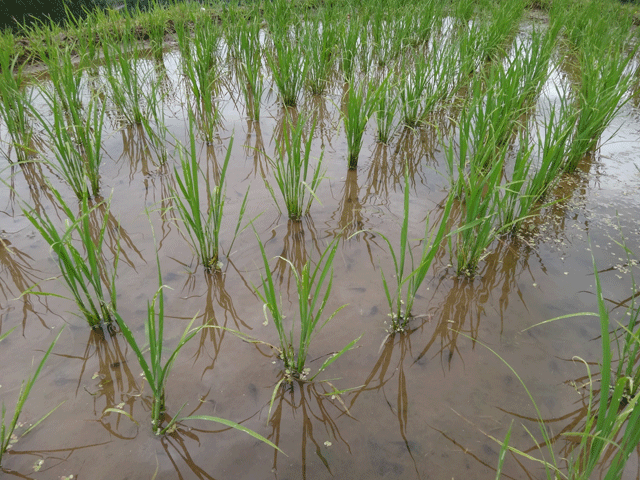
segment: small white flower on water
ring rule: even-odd
[[[327,447],[329,447],[333,444],[329,441],[325,441],[324,444]]]

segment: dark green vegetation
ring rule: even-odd
[[[419,471],[407,433],[410,418],[404,360],[412,356],[411,338],[428,327],[434,311],[430,289],[452,282],[472,289],[488,281],[487,266],[503,263],[497,252],[536,252],[536,234],[555,219],[552,209],[565,203],[565,185],[582,181],[601,146],[614,137],[621,114],[638,100],[638,37],[631,16],[613,0],[555,1],[551,7],[520,0],[435,0],[350,3],[276,0],[262,3],[181,3],[87,10],[60,23],[34,22],[0,36],[0,132],[7,219],[38,234],[40,265],[23,280],[2,288],[24,303],[24,325],[31,324],[31,299],[45,301],[47,322],[75,322],[74,335],[88,325],[97,346],[121,341],[130,350],[109,359],[107,373],[135,357],[143,380],[128,372],[128,389],[119,403],[112,397],[97,416],[100,423],[119,418],[108,434],[129,441],[124,429],[138,426],[142,407],[164,448],[177,438],[199,438],[185,423],[214,422],[248,434],[280,452],[283,407],[308,409],[312,399],[324,413],[303,415],[320,419],[335,442],[339,435],[327,408],[347,418],[358,397],[366,397],[378,372],[382,391],[389,371],[398,376],[397,400],[384,399],[400,422],[402,443]],[[637,287],[631,274],[631,296],[615,305],[628,315],[616,325],[610,318],[595,264],[592,290],[600,322],[601,357],[586,361],[584,416],[564,435],[577,440],[558,455],[563,438],[553,436],[533,394],[527,390],[541,434],[532,437],[537,448],[525,451],[510,428],[494,465],[498,473],[517,461],[543,467],[547,478],[586,479],[599,469],[606,478],[619,478],[640,438]],[[224,371],[243,363],[247,344],[255,348],[251,362],[262,377],[248,391],[274,431],[264,435],[239,423],[196,411],[225,407],[188,388],[192,380],[222,396]],[[363,331],[377,338],[380,358],[362,386],[338,390],[327,376],[360,354],[375,358],[375,348],[362,346]],[[468,317],[462,294],[443,315],[440,335],[448,340],[449,369],[461,332],[453,317]],[[8,451],[19,414],[54,344],[17,397],[14,419],[2,431],[2,454]],[[383,301],[385,314],[373,307],[365,328],[347,303],[362,290]],[[203,377],[218,363],[212,387],[176,361],[181,350],[181,362],[213,358]],[[21,257],[0,237],[7,272],[22,271]],[[313,434],[310,420],[304,420],[303,470],[308,437],[330,474],[329,463]],[[240,345],[234,357],[217,359],[226,333]],[[168,373],[182,366],[182,372],[173,391]],[[329,215],[322,209],[342,196],[341,207]],[[622,241],[630,274],[637,261]],[[426,348],[411,365],[428,367]],[[400,367],[390,367],[396,344],[401,352]],[[169,284],[185,281],[180,292],[169,297]],[[236,372],[234,382],[241,385],[253,372]],[[84,355],[60,353],[87,362],[92,343]],[[359,286],[352,286],[345,278],[355,270]],[[197,405],[188,415],[180,415],[190,400]],[[191,306],[206,297],[203,314]],[[269,390],[268,403],[258,401],[261,390]],[[477,325],[470,340],[481,342]],[[529,18],[533,6],[547,8]],[[130,160],[128,180],[122,165]],[[216,316],[214,303],[226,312]]]

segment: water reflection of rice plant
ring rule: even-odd
[[[253,329],[241,318],[234,305],[233,298],[226,285],[229,267],[232,267],[241,278],[243,274],[238,271],[232,261],[228,260],[224,271],[217,271],[205,276],[206,292],[202,293],[195,290],[200,284],[196,271],[189,274],[183,287],[189,299],[205,297],[205,306],[198,318],[202,318],[202,326],[210,326],[214,328],[204,328],[199,335],[198,349],[193,358],[194,363],[202,356],[209,356],[210,364],[203,371],[201,378],[209,371],[213,369],[221,349],[223,340],[230,330],[238,332],[246,332]],[[242,278],[243,282],[250,293],[255,295],[251,287]],[[189,265],[183,264],[182,266],[185,270],[189,270]],[[209,345],[213,346],[213,353],[210,352]],[[190,320],[185,317],[181,320]]]
[[[301,456],[300,460],[301,466],[300,478],[309,478],[310,472],[308,468],[316,463],[306,457],[310,448],[324,465],[329,474],[333,475],[331,460],[327,449],[335,442],[341,442],[347,449],[351,449],[349,443],[341,434],[338,418],[350,415],[342,396],[346,393],[337,391],[335,387],[327,382],[294,382],[289,389],[278,389],[272,405],[269,421],[271,432],[267,437],[278,446],[283,436],[290,437],[294,426],[290,425],[289,417],[293,418],[297,423],[302,422],[302,428],[300,442]],[[278,467],[278,451],[274,451],[273,468],[275,472]]]
[[[402,334],[390,333],[382,343],[379,357],[371,371],[364,381],[362,386],[355,391],[348,402],[348,409],[352,408],[360,395],[366,392],[379,392],[398,421],[399,431],[405,446],[414,466],[418,478],[422,478],[419,467],[420,459],[415,457],[411,446],[415,443],[410,439],[409,432],[411,426],[409,420],[410,399],[408,393],[407,375],[405,373],[406,364],[411,361],[413,356],[412,339],[415,332],[421,332],[429,317],[423,317],[422,325],[406,329]],[[394,377],[397,378],[397,385],[394,384]],[[415,365],[417,360],[408,366]]]
[[[84,353],[80,356],[65,356],[66,358],[80,360],[82,363],[76,389],[77,396],[81,387],[93,397],[94,414],[107,408],[117,407],[123,409],[127,403],[129,409],[129,414],[133,415],[133,398],[139,394],[137,379],[129,367],[126,357],[126,353],[120,345],[118,337],[112,328],[91,329]],[[91,375],[90,380],[84,379],[85,375]],[[116,429],[121,419],[117,418]],[[94,366],[97,362],[97,370],[93,371]],[[102,405],[101,399],[105,399]]]

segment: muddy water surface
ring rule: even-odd
[[[273,324],[264,325],[262,304],[255,292],[263,266],[257,241],[251,229],[243,230],[229,251],[243,194],[250,188],[247,213],[266,248],[289,321],[295,319],[296,298],[294,276],[279,255],[299,266],[309,259],[315,260],[337,234],[343,235],[334,265],[334,287],[327,311],[349,304],[312,341],[310,368],[317,368],[327,356],[361,335],[357,347],[335,363],[316,381],[277,392],[268,418],[273,389],[281,377],[281,362],[267,345],[244,342],[225,329],[205,329],[182,350],[167,386],[168,415],[174,415],[186,401],[182,415],[212,415],[238,422],[277,443],[284,455],[243,433],[208,422],[183,422],[173,434],[155,438],[150,429],[150,396],[133,353],[119,333],[90,330],[70,300],[20,294],[38,282],[43,290],[64,295],[57,264],[48,247],[20,211],[27,204],[65,221],[44,183],[46,177],[74,204],[70,190],[44,165],[2,166],[4,178],[14,187],[0,190],[2,242],[0,249],[0,332],[17,327],[0,348],[2,400],[11,412],[21,385],[61,327],[65,328],[23,411],[22,421],[33,422],[56,405],[63,404],[36,429],[18,441],[3,461],[8,474],[25,478],[130,479],[150,478],[281,479],[389,479],[494,478],[500,446],[488,436],[503,438],[514,420],[511,444],[530,453],[538,451],[522,424],[540,441],[533,406],[515,375],[486,345],[508,362],[530,389],[554,437],[578,427],[585,414],[585,368],[577,356],[595,367],[600,357],[599,324],[595,317],[574,317],[524,331],[532,325],[563,314],[597,310],[592,255],[596,261],[613,321],[625,318],[625,303],[633,294],[629,272],[638,272],[617,242],[624,238],[629,249],[640,252],[640,174],[633,164],[640,164],[640,109],[629,103],[605,135],[617,135],[581,165],[580,174],[565,178],[554,195],[561,200],[531,222],[530,233],[522,238],[495,241],[474,278],[456,277],[448,250],[442,249],[419,295],[407,333],[387,335],[388,311],[379,270],[390,272],[392,264],[379,232],[398,242],[402,210],[404,160],[411,171],[411,237],[421,237],[427,216],[437,225],[448,186],[443,149],[432,130],[399,131],[389,147],[374,143],[374,125],[370,123],[357,171],[347,171],[346,144],[339,111],[341,85],[324,98],[306,98],[302,110],[318,116],[313,157],[324,153],[325,177],[309,216],[297,223],[280,214],[262,180],[273,181],[267,157],[272,155],[285,118],[274,91],[265,92],[261,122],[247,121],[239,88],[230,79],[219,99],[221,118],[218,140],[212,145],[196,142],[202,170],[214,180],[233,136],[222,242],[225,251],[222,272],[206,276],[171,212],[170,189],[178,156],[171,147],[169,164],[161,167],[147,149],[144,131],[108,120],[102,176],[102,194],[111,200],[111,223],[107,232],[108,258],[117,250],[117,225],[120,221],[120,264],[117,282],[119,312],[140,340],[148,301],[157,290],[156,249],[159,253],[166,298],[166,345],[175,346],[185,326],[195,315],[197,325],[209,322],[275,345],[277,337]],[[168,126],[178,141],[187,142],[186,92],[176,53],[165,53]],[[504,472],[512,479],[544,476],[538,466],[508,457]],[[571,444],[559,439],[556,452],[567,456]],[[123,409],[135,420],[107,411],[108,407]],[[636,459],[630,460],[630,478],[635,478]]]

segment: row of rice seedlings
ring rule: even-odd
[[[33,387],[44,366],[47,359],[53,349],[65,327],[62,327],[40,361],[33,375],[23,382],[20,391],[10,423],[5,424],[6,409],[4,401],[2,405],[2,416],[0,424],[0,467],[2,463],[3,456],[13,445],[18,439],[14,433],[24,406]],[[55,410],[62,404],[60,404],[34,423],[21,434],[22,437],[27,434],[35,428]],[[13,329],[8,332],[0,336],[0,342],[6,338]]]
[[[273,81],[277,88],[280,99],[284,107],[294,107],[298,105],[306,80],[307,68],[309,64],[307,53],[303,49],[300,43],[292,39],[288,29],[272,36],[273,48],[266,51],[267,62],[271,70]]]
[[[239,70],[238,79],[244,96],[247,115],[251,120],[258,121],[260,117],[261,100],[264,89],[264,81],[262,69],[262,48],[260,38],[260,23],[257,21],[253,21],[244,29],[239,29],[239,59],[238,64]]]
[[[628,91],[634,80],[633,73],[629,67],[634,58],[638,48],[637,46],[629,51],[622,51],[614,46],[596,59],[592,58],[593,52],[584,51],[580,57],[580,84],[575,95],[575,101],[580,109],[573,138],[566,164],[566,171],[571,172],[575,171],[581,159],[587,154],[594,151],[604,131],[629,99]]]
[[[378,103],[381,88],[385,88],[386,82],[385,80],[381,86],[376,89],[371,82],[362,80],[356,84],[355,80],[350,83],[344,102],[345,108],[343,117],[345,133],[346,133],[348,157],[348,168],[352,170],[357,168],[358,160],[363,141],[363,136],[366,126]]]
[[[316,191],[323,178],[322,163],[324,150],[321,154],[311,176],[310,165],[311,145],[316,125],[315,119],[306,140],[303,139],[306,116],[301,114],[294,121],[286,111],[283,135],[281,141],[276,144],[276,158],[269,161],[273,168],[274,179],[280,191],[288,216],[291,220],[298,221],[309,212],[314,199],[317,199]],[[273,188],[265,179],[265,184],[271,194],[278,209],[282,213]]]
[[[278,349],[284,364],[284,377],[275,386],[272,400],[281,384],[286,381],[290,383],[293,379],[311,381],[356,344],[359,338],[350,342],[340,351],[329,356],[313,375],[307,365],[307,359],[312,339],[345,305],[338,308],[327,318],[321,322],[326,305],[330,297],[333,281],[333,263],[340,237],[338,236],[330,243],[313,266],[310,261],[306,261],[300,272],[289,259],[282,259],[288,263],[295,277],[298,300],[298,321],[292,322],[289,328],[285,324],[285,318],[280,299],[280,295],[276,292],[269,262],[262,243],[256,231],[264,266],[264,276],[262,276],[262,291],[254,289],[264,303],[265,325],[268,324],[270,315],[276,329],[280,345]]]
[[[22,65],[17,65],[18,57],[11,54],[10,50],[0,49],[0,117],[8,131],[9,136],[11,140],[9,144],[15,151],[16,157],[19,162],[26,161],[32,152],[33,127],[30,120],[29,112],[33,99],[32,90],[26,84],[25,78],[22,72]],[[10,161],[10,152],[5,155]]]
[[[90,206],[87,196],[82,197],[79,214],[75,215],[57,190],[50,185],[50,189],[66,218],[64,228],[61,230],[45,211],[37,212],[33,209],[22,208],[23,213],[48,244],[55,255],[65,284],[72,295],[72,299],[87,322],[93,328],[99,328],[102,323],[109,323],[116,306],[116,289],[115,282],[119,256],[119,247],[116,251],[111,272],[107,265],[103,253],[104,239],[110,216],[110,200],[106,201],[103,213],[100,208],[103,202]],[[90,215],[100,215],[97,231],[91,224]],[[31,293],[42,295],[54,295],[40,291],[35,291],[36,285],[23,294]],[[81,245],[80,250],[76,245],[76,234]]]
[[[100,189],[100,175],[99,171],[102,160],[102,139],[106,105],[95,96],[92,96],[84,107],[73,102],[67,101],[67,108],[55,93],[48,90],[41,90],[53,117],[53,122],[49,121],[35,105],[31,105],[32,113],[41,123],[48,135],[51,148],[56,158],[56,163],[51,165],[71,187],[75,195],[80,199],[84,198],[90,195],[98,196]],[[60,87],[70,91],[74,87]],[[73,82],[71,78],[65,77],[68,81]]]
[[[148,79],[150,73],[142,69],[141,55],[137,42],[129,35],[125,35],[120,40],[103,44],[103,58],[106,78],[109,85],[109,97],[124,120],[130,124],[142,124],[142,118],[146,115],[145,107],[140,100],[143,96],[143,88]]]
[[[390,332],[404,332],[412,316],[412,309],[417,294],[444,239],[453,202],[453,196],[449,195],[441,218],[441,222],[435,234],[429,232],[430,228],[430,219],[428,215],[425,221],[425,231],[422,240],[422,252],[416,264],[409,240],[409,204],[410,182],[408,169],[405,165],[404,200],[403,208],[404,214],[400,234],[400,245],[396,252],[391,241],[383,234],[377,233],[386,243],[393,262],[394,270],[393,275],[394,285],[390,287],[390,283],[381,268],[382,280],[386,298],[389,306],[391,319]],[[405,266],[409,268],[409,273],[405,272]]]
[[[193,120],[190,116],[190,143],[189,150],[181,146],[179,150],[181,161],[182,172],[175,168],[175,178],[179,188],[171,188],[175,209],[197,254],[199,260],[206,272],[212,272],[221,268],[220,255],[220,240],[226,191],[225,181],[234,139],[230,140],[224,162],[221,169],[217,185],[211,185],[209,180],[199,167],[196,149]],[[248,197],[248,190],[240,209],[239,217],[233,239],[237,235],[242,219]],[[200,176],[204,177],[205,202],[206,208],[202,206],[200,191]]]

